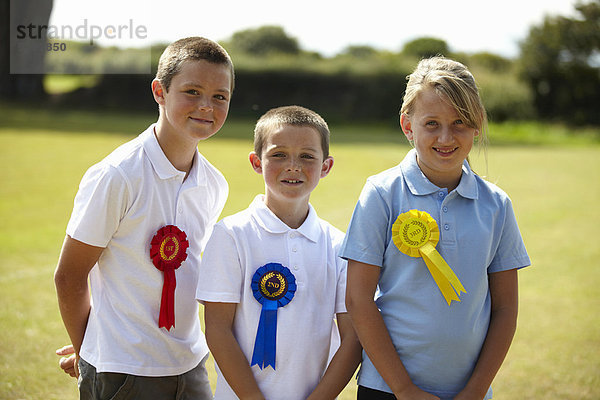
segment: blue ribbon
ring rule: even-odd
[[[276,349],[277,315],[277,309],[286,305],[293,299],[296,289],[296,284],[294,275],[289,270],[289,269],[278,263],[269,263],[257,269],[253,276],[251,286],[255,298],[260,302],[262,306],[251,363],[251,366],[258,365],[260,369],[266,368],[270,365],[275,371]],[[264,281],[262,285],[261,284],[266,275],[272,273],[271,276],[276,276],[279,283],[282,279],[286,284],[282,292],[276,295],[265,289]]]

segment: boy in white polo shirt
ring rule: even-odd
[[[60,365],[66,372],[79,377],[80,399],[125,399],[213,399],[204,363],[209,351],[200,326],[195,292],[201,253],[212,228],[224,206],[228,191],[226,179],[197,150],[198,143],[216,133],[222,126],[227,116],[234,82],[233,65],[227,52],[218,44],[205,38],[193,37],[173,42],[162,54],[152,88],[153,95],[159,106],[159,119],[135,139],[121,146],[103,160],[90,168],[82,179],[55,274],[55,281],[61,314],[75,351],[75,357],[63,358]]]
[[[266,194],[257,196],[248,209],[223,219],[215,227],[204,252],[196,296],[205,306],[206,338],[217,364],[218,376],[215,399],[335,399],[351,378],[360,360],[360,346],[345,310],[346,263],[336,255],[344,234],[318,217],[309,202],[310,193],[332,168],[333,160],[329,155],[329,130],[325,121],[313,111],[297,106],[274,108],[260,118],[255,127],[254,151],[249,156],[254,171],[263,175]]]

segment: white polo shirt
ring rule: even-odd
[[[319,382],[327,366],[330,353],[336,351],[339,341],[334,322],[335,313],[345,312],[346,262],[336,255],[343,238],[343,233],[318,217],[312,206],[303,225],[297,229],[290,228],[275,216],[265,205],[261,195],[256,197],[248,209],[224,219],[216,225],[204,252],[196,296],[201,302],[215,302],[238,303],[234,323],[234,334],[246,358],[251,361],[262,306],[254,297],[251,287],[251,281],[256,269],[268,263],[279,263],[288,268],[296,278],[297,289],[291,302],[277,311],[276,371],[269,367],[261,369],[256,365],[252,366],[252,370],[262,392],[267,399],[305,400]],[[238,399],[217,367],[218,375],[215,399]]]
[[[196,151],[190,175],[184,180],[186,174],[174,168],[163,152],[155,136],[153,124],[135,139],[121,146],[103,160],[89,169],[82,179],[67,230],[69,236],[87,244],[105,248],[97,264],[92,268],[89,278],[92,300],[92,306],[80,355],[100,372],[117,372],[145,376],[166,376],[182,374],[195,367],[209,351],[200,326],[195,292],[201,253],[212,228],[224,206],[228,191],[227,183],[223,175]],[[170,224],[175,225],[186,233],[189,243],[187,258],[176,271],[175,310],[175,327],[169,331],[158,327],[158,321],[163,283],[163,273],[154,266],[149,256],[151,239],[159,229]]]

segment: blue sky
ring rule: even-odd
[[[143,34],[132,37],[128,28],[122,28],[120,38],[105,34],[97,40],[100,44],[124,47],[145,45],[156,42],[169,42],[185,36],[203,36],[216,40],[226,39],[239,30],[267,25],[280,25],[290,35],[297,39],[303,49],[317,51],[326,56],[334,55],[349,45],[369,45],[379,49],[399,51],[406,42],[419,37],[430,36],[445,40],[452,50],[470,52],[489,51],[510,57],[518,56],[518,42],[526,37],[529,26],[541,23],[545,14],[573,16],[575,0],[506,0],[502,1],[474,0],[453,1],[443,0],[413,1],[399,0],[373,0],[363,1],[315,0],[289,1],[262,0],[244,1],[223,0],[210,2],[194,0],[172,0],[168,2],[153,0],[54,0],[54,7],[49,24],[57,26],[81,26],[86,19],[88,25],[95,25],[103,29],[112,26],[142,26],[138,32]]]

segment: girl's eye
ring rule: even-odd
[[[214,96],[217,100],[223,101],[225,101],[228,99],[223,95],[219,94]]]
[[[460,125],[458,124],[463,124],[463,121],[459,119],[455,121],[455,124]]]
[[[192,95],[196,95],[200,93],[196,90],[194,89],[190,89],[185,92]]]
[[[437,126],[437,122],[435,121],[429,121],[425,123],[427,124],[425,125],[430,126]]]

